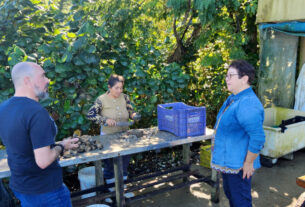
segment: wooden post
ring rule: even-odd
[[[104,180],[102,166],[102,162],[103,161],[99,160],[94,162],[95,168],[95,174],[96,182],[96,186],[103,185],[104,185]],[[101,193],[99,192],[97,192],[97,195]]]
[[[219,201],[219,187],[220,173],[213,169],[212,168],[212,173],[211,180],[215,182],[214,186],[212,186],[211,193],[211,201],[215,203],[218,203]]]
[[[115,183],[116,199],[117,207],[125,207],[126,205],[124,195],[124,191],[123,174],[123,169],[122,156],[118,156],[118,157],[113,158],[114,168],[115,179]]]

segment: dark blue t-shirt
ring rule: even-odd
[[[11,172],[10,187],[15,191],[26,194],[37,194],[51,191],[61,187],[63,181],[62,176],[62,170],[56,159],[51,165],[44,169],[39,168],[35,161],[34,150],[43,147],[48,146],[54,143],[57,130],[55,123],[46,110],[36,101],[25,97],[12,97],[0,105],[0,138],[5,146],[8,156],[8,163]]]

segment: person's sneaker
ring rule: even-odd
[[[107,203],[112,204],[113,202],[114,201],[110,198],[106,198],[104,201]]]
[[[132,192],[127,192],[129,193],[125,193],[124,196],[126,198],[130,198],[135,196],[136,195]],[[116,188],[113,187],[109,188],[110,193],[111,192],[114,192],[116,190],[114,189]],[[124,185],[124,188],[126,188],[126,185]]]
[[[125,193],[124,196],[126,198],[131,198],[135,196],[136,195],[132,192],[127,192],[129,193]]]
[[[106,184],[110,184],[115,182],[115,178],[110,178],[112,179],[106,179]]]

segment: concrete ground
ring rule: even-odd
[[[252,181],[252,187],[253,207],[293,207],[297,206],[297,199],[305,190],[302,188],[296,185],[296,178],[305,174],[305,150],[294,152],[294,159],[292,160],[279,159],[277,163],[271,168],[261,167],[255,174]],[[136,207],[212,207],[229,207],[229,203],[225,196],[221,184],[220,201],[217,205],[210,201],[210,186],[204,183],[200,183],[154,196],[150,198],[134,202],[129,206]],[[206,175],[211,172],[205,168],[202,168],[198,166],[194,166],[195,168],[199,168],[202,173]]]

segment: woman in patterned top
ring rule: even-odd
[[[116,123],[119,122],[128,122],[129,118],[134,119],[139,119],[139,114],[135,113],[129,99],[127,95],[122,93],[123,89],[124,82],[124,78],[121,76],[115,74],[109,77],[108,84],[108,91],[104,94],[100,95],[96,100],[94,104],[89,110],[87,116],[89,120],[93,121],[101,126],[101,135],[106,134],[121,132],[128,130],[128,126],[117,126]],[[104,176],[107,184],[114,182],[114,177],[113,164],[112,159],[104,160]],[[123,156],[123,172],[124,180],[128,179],[127,178],[127,170],[130,160],[130,156]]]

